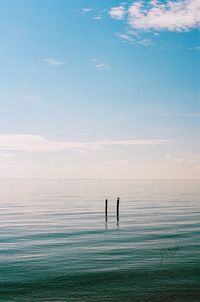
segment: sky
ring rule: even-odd
[[[39,178],[123,178],[200,179],[200,68],[200,0],[194,0],[151,0],[121,1],[91,0],[0,0],[0,177]]]

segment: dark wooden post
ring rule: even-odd
[[[108,203],[108,199],[105,199],[105,217],[107,220],[107,209]]]
[[[118,196],[117,201],[117,218],[119,221],[119,204],[120,198]]]

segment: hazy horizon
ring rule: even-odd
[[[81,0],[70,1],[9,0],[0,2],[0,107],[0,177],[35,178],[85,178],[200,179],[200,141],[199,130],[200,108],[199,104],[200,94],[200,38],[200,18],[198,13],[200,6],[199,0],[149,1],[129,0],[123,3],[119,1]]]

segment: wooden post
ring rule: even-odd
[[[119,204],[120,198],[118,196],[117,201],[117,218],[119,221]]]
[[[107,221],[107,209],[108,203],[108,199],[105,199],[105,217]]]

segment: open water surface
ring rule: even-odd
[[[122,302],[141,301],[169,301],[200,302],[200,181],[174,180],[57,180],[6,180],[0,179],[0,301],[18,302],[83,301],[87,302],[110,301]],[[116,199],[120,195],[120,218],[118,223],[116,217]],[[104,198],[109,198],[107,223],[104,216]]]

